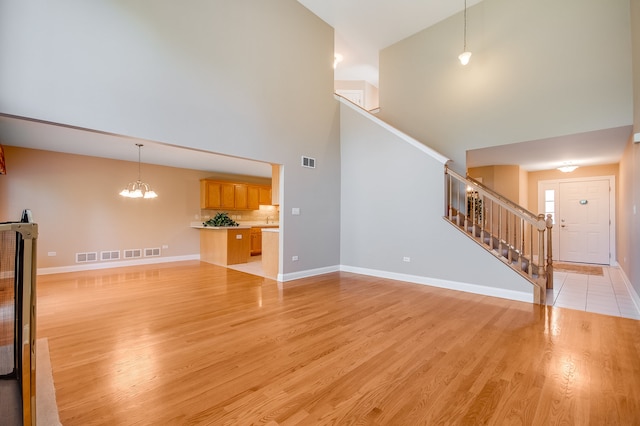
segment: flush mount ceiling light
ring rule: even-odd
[[[576,165],[574,165],[570,163],[565,163],[563,166],[556,168],[562,172],[567,173],[571,172],[577,169],[579,167]]]
[[[138,148],[138,177],[137,181],[129,183],[119,194],[122,196],[130,198],[156,198],[158,195],[151,188],[149,184],[142,182],[140,178],[141,162],[141,148],[144,144],[135,144]]]
[[[459,61],[460,60],[461,65],[467,65],[469,61],[472,54],[470,51],[467,51],[466,43],[467,25],[467,1],[465,0],[464,5],[464,42],[463,53],[458,56]]]

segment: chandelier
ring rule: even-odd
[[[465,0],[464,5],[464,42],[463,53],[458,56],[458,58],[460,61],[462,65],[467,65],[469,61],[472,54],[470,51],[467,51],[466,43],[467,35],[467,1]]]
[[[142,182],[140,178],[141,163],[140,156],[141,148],[144,144],[135,144],[138,148],[138,179],[134,182],[130,182],[119,194],[119,195],[130,198],[144,198],[146,199],[155,198],[158,196],[155,191],[152,190],[149,184]]]

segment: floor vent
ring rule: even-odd
[[[317,159],[309,157],[303,156],[302,157],[301,163],[302,167],[313,168],[315,168],[316,160]]]
[[[88,252],[84,253],[76,253],[76,263],[79,263],[94,262],[98,260],[98,257],[97,252]]]
[[[120,259],[120,251],[118,250],[116,251],[102,251],[100,254],[100,261],[116,260]]]
[[[124,259],[141,258],[142,256],[142,249],[127,249],[125,250],[124,251]]]
[[[155,257],[160,256],[161,250],[160,248],[145,248],[144,251],[144,256],[147,257]]]

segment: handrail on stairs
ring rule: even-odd
[[[522,207],[474,179],[460,175],[445,165],[445,203],[446,209],[445,218],[494,255],[519,273],[535,285],[537,290],[534,294],[535,303],[545,304],[546,289],[553,288],[552,234],[553,221],[551,215],[535,214]]]

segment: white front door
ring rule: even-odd
[[[562,261],[603,264],[610,264],[610,198],[609,179],[602,180],[595,180],[564,182],[559,182],[559,200],[556,230],[559,234],[559,250],[558,259]]]

